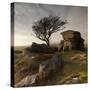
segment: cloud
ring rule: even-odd
[[[21,45],[26,43],[27,45],[29,42],[29,41],[33,42],[33,41],[41,43],[42,41],[39,40],[32,36],[33,31],[32,30],[32,25],[35,21],[39,20],[39,19],[49,15],[54,15],[59,16],[63,19],[68,21],[68,24],[65,26],[68,27],[64,30],[73,29],[71,30],[76,30],[81,32],[83,38],[87,41],[87,35],[86,37],[87,31],[87,7],[72,6],[56,5],[39,4],[28,3],[15,3],[15,16],[14,23],[15,21],[14,26],[15,28],[14,29],[16,37],[18,33],[18,35],[20,35],[15,41],[17,45],[17,41],[19,44],[20,45],[21,43]],[[61,38],[61,36],[58,36],[61,34],[55,33],[55,35],[52,35],[51,42],[58,41],[56,42],[60,42]],[[28,36],[28,38],[27,39],[29,40],[23,39],[23,37],[25,37]],[[13,14],[13,10],[11,14],[12,16]],[[18,38],[20,38],[19,41],[18,40]],[[30,38],[33,37],[33,39]],[[21,39],[20,37],[21,35]]]

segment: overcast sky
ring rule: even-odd
[[[68,22],[68,24],[64,26],[66,27],[64,31],[69,30],[73,30],[80,31],[82,36],[85,40],[86,43],[87,41],[87,30],[88,32],[87,27],[87,7],[73,6],[56,5],[52,5],[40,4],[22,3],[15,3],[15,12],[14,10],[15,14],[14,29],[14,35],[15,33],[14,38],[15,39],[14,42],[15,46],[19,46],[30,45],[33,43],[31,42],[43,43],[44,43],[44,42],[36,38],[31,34],[33,34],[32,27],[33,23],[38,20],[46,16],[52,15],[53,16],[58,16],[62,18],[62,20],[67,20]],[[61,37],[60,32],[63,32],[61,31],[56,33],[54,33],[51,37],[51,41],[50,39],[51,44],[55,43],[59,43],[62,38],[62,35]]]

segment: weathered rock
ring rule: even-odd
[[[71,80],[69,80],[64,83],[66,84],[71,84]]]
[[[40,80],[41,79],[45,79],[50,77],[50,75],[52,75],[63,67],[63,60],[61,56],[59,55],[55,55],[50,59],[41,63],[39,67]]]
[[[50,47],[45,44],[38,44],[34,42],[33,42],[31,46],[31,47],[26,48],[25,51],[25,52],[38,53],[54,53],[55,50],[54,49]]]
[[[81,36],[80,32],[71,30],[67,30],[69,31],[62,32],[61,34],[64,40],[61,41],[59,47],[59,51],[63,51],[74,50],[82,50],[84,47],[84,40]]]
[[[36,84],[36,81],[38,77],[38,74],[32,74],[34,75],[29,75],[24,78],[18,83],[14,86],[16,87],[21,87],[32,86]]]
[[[87,61],[87,55],[84,53],[80,53],[78,54],[77,54],[72,57],[71,56],[71,61],[74,62],[79,63],[77,62],[82,63],[86,63]]]
[[[58,70],[62,69],[63,64],[63,60],[61,56],[57,54],[55,54],[52,58],[42,62],[43,63],[40,63],[38,72],[37,72],[34,74],[28,75],[24,78],[18,83],[14,86],[17,87],[23,87],[37,85],[41,83],[46,80],[50,79],[52,74],[53,76]]]
[[[81,83],[80,76],[80,74],[78,73],[72,73],[71,75],[67,76],[63,79],[61,80],[60,84],[76,84]]]
[[[80,79],[77,77],[74,78],[73,77],[71,82],[72,84],[76,84],[80,83]]]
[[[60,44],[58,46],[58,51],[62,51],[63,50],[64,40],[61,40]]]
[[[71,30],[68,30],[61,33],[61,35],[62,35],[64,40],[69,40],[73,38],[77,39],[80,38],[81,38],[81,36],[80,32]]]

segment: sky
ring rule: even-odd
[[[63,20],[67,20],[68,22],[69,23],[65,25],[66,28],[64,30],[57,32],[53,34],[52,35],[50,39],[50,43],[53,44],[57,43],[57,44],[61,42],[59,41],[63,39],[60,33],[64,31],[70,30],[79,31],[81,34],[82,38],[86,39],[85,40],[85,43],[87,43],[87,38],[88,26],[87,21],[88,23],[87,18],[88,18],[87,15],[88,11],[87,13],[87,7],[76,6],[72,6],[58,5],[42,4],[25,3],[14,3],[15,7],[13,11],[12,10],[11,15],[14,15],[14,31],[12,30],[11,33],[12,31],[11,35],[13,36],[15,36],[14,37],[14,46],[24,46],[31,45],[33,41],[34,42],[38,43],[42,44],[40,43],[46,43],[42,41],[33,36],[34,32],[32,30],[32,26],[34,22],[39,20],[44,17],[51,15],[54,16],[58,16]],[[15,34],[13,35],[13,31],[14,33]],[[12,40],[11,42],[13,42]],[[14,14],[13,13],[14,11]]]

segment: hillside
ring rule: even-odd
[[[73,84],[70,81],[73,79],[71,78],[75,76],[77,78],[79,75],[80,80],[81,81],[76,83],[87,83],[87,52],[85,51],[69,51],[67,52],[58,52],[59,55],[63,57],[64,63],[64,67],[63,67],[61,71],[61,69],[56,73],[53,75],[55,76],[51,75],[51,78],[42,83],[36,84],[37,85],[49,85],[64,84]],[[50,59],[54,54],[44,54],[38,53],[40,54],[35,53],[31,53],[27,54],[23,53],[17,54],[19,53],[15,53],[15,62],[14,66],[15,70],[15,83],[16,85],[29,75],[29,76],[33,74],[36,74],[38,72],[39,64]]]

